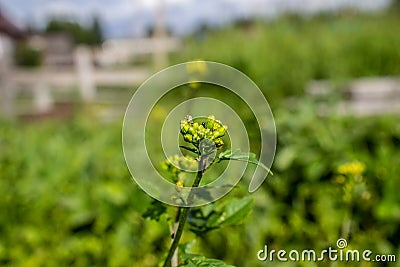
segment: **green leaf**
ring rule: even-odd
[[[182,262],[183,260],[183,265],[179,265],[181,266],[192,267],[234,267],[236,266],[226,264],[226,263],[220,260],[206,258],[205,256],[194,254],[189,254],[181,253],[180,255]]]
[[[229,184],[224,184],[226,185],[212,186],[206,186],[208,185],[202,186],[202,190],[197,191],[194,193],[197,198],[206,200],[210,202],[212,202],[214,199],[211,193],[212,191],[212,189],[231,188],[238,188],[238,186],[237,185]]]
[[[250,152],[243,152],[239,149],[234,149],[236,150],[227,150],[223,152],[221,152],[218,156],[218,162],[222,161],[223,160],[233,160],[242,161],[257,165],[261,167],[266,170],[266,171],[272,175],[273,175],[272,171],[266,166],[262,163],[258,161],[255,154]]]
[[[154,200],[144,213],[143,212],[142,217],[145,219],[149,219],[157,221],[159,221],[160,217],[165,213],[167,209],[164,204],[158,201]]]
[[[251,197],[246,197],[240,199],[236,198],[231,200],[226,204],[222,207],[221,211],[217,214],[213,214],[208,221],[207,226],[208,227],[214,228],[229,225],[234,225],[240,223],[250,212],[252,208],[253,200]]]
[[[196,191],[195,194],[198,198],[206,200],[211,202],[212,200],[213,202],[213,198],[212,196],[208,190],[202,189],[204,190]]]
[[[192,209],[190,210],[189,215],[187,221],[189,225],[189,230],[196,234],[196,235],[200,235],[216,228],[206,226],[211,214],[212,216],[215,212],[214,208],[212,207],[205,211],[203,209],[205,208],[200,208]]]
[[[179,146],[179,147],[187,150],[192,152],[196,154],[199,154],[199,150],[197,148],[193,148],[185,146],[181,146],[183,145]]]
[[[196,240],[191,240],[193,241],[183,243],[178,245],[179,252],[184,254],[188,254],[190,250],[194,247]]]
[[[189,214],[188,221],[190,231],[194,232],[195,234],[200,235],[212,230],[219,228],[223,226],[234,225],[239,224],[250,212],[252,208],[253,201],[251,197],[240,198],[242,199],[237,198],[230,200],[223,205],[217,208],[214,204],[199,208],[191,210]]]
[[[190,260],[189,259],[187,266],[190,267],[196,267],[196,265]]]

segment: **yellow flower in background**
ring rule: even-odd
[[[363,174],[365,170],[365,164],[362,163],[358,161],[354,161],[352,162],[346,163],[339,166],[338,169],[338,173],[344,175],[346,175],[359,176]]]
[[[371,198],[371,193],[367,191],[366,191],[362,193],[362,198],[365,200],[370,200]]]
[[[182,188],[184,185],[182,181],[178,181],[176,184],[177,187]]]
[[[344,203],[348,205],[354,202],[355,200],[360,199],[367,201],[371,199],[371,194],[368,190],[366,183],[363,177],[363,174],[366,168],[365,164],[358,161],[351,161],[353,162],[348,162],[341,165],[337,168],[338,175],[334,177],[333,181],[336,183],[341,184],[343,192],[342,198]]]
[[[207,74],[208,70],[205,62],[201,60],[197,60],[199,61],[194,61],[189,64],[186,65],[187,71],[189,75],[189,83],[188,83],[191,88],[196,89],[200,86],[200,83],[196,81],[198,80],[200,76],[203,76]]]
[[[334,182],[341,184],[343,184],[346,180],[344,176],[343,175],[339,175],[335,177],[334,178]]]
[[[200,87],[200,83],[196,81],[190,81],[188,84],[191,88],[196,89]]]
[[[186,65],[187,70],[189,74],[203,74],[201,75],[207,74],[207,67],[205,61],[201,60],[196,60],[198,61],[194,61]]]

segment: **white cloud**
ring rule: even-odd
[[[81,16],[84,9],[83,8],[79,8],[77,5],[72,2],[60,1],[53,1],[44,6],[43,9],[39,12],[42,12],[47,15],[50,14],[56,16],[73,15],[77,14],[79,16],[80,14]]]

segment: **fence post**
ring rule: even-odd
[[[75,52],[75,61],[79,84],[79,88],[82,99],[86,102],[90,102],[94,100],[96,96],[96,87],[94,79],[94,68],[92,60],[91,50],[87,47],[83,46],[78,46]]]
[[[157,71],[167,66],[168,62],[168,56],[167,51],[164,45],[167,36],[165,24],[165,5],[164,0],[160,0],[156,3],[155,18],[155,22],[153,38],[153,49],[154,47],[153,56],[154,66]]]
[[[12,43],[13,42],[0,34],[0,96],[1,106],[2,112],[5,117],[12,118],[15,116],[15,108],[14,104],[15,92],[15,85],[12,78],[13,72]]]
[[[0,75],[0,83],[1,91],[0,95],[2,111],[4,116],[8,118],[13,118],[15,115],[15,107],[14,103],[15,97],[15,93],[14,91],[15,87],[9,76],[11,72],[8,72],[2,71]]]
[[[39,82],[33,85],[34,98],[35,110],[41,112],[46,112],[52,109],[54,102],[52,96],[51,96],[49,87],[45,84],[41,82]]]

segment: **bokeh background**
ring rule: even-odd
[[[275,1],[271,0],[237,1],[232,0],[198,1],[22,1],[0,0],[0,21],[0,266],[156,266],[165,255],[170,241],[168,223],[145,220],[142,215],[152,200],[132,180],[124,162],[121,140],[123,114],[130,98],[140,83],[165,66],[196,59],[215,61],[231,65],[248,75],[260,88],[269,102],[275,117],[278,139],[276,157],[272,169],[274,173],[253,196],[254,209],[243,224],[210,232],[196,241],[195,252],[239,266],[346,266],[352,263],[328,262],[259,262],[256,253],[266,245],[271,249],[321,249],[335,246],[338,238],[345,237],[351,249],[368,249],[377,254],[396,254],[397,263],[358,262],[353,266],[400,266],[400,123],[400,1]],[[185,86],[176,91],[171,100],[204,95],[235,103],[235,99],[214,88]],[[154,110],[153,123],[160,126],[171,105],[165,101]],[[232,196],[247,196],[245,178],[233,192]],[[247,125],[255,125],[252,114],[243,118]],[[257,129],[250,131],[257,148]],[[189,241],[195,236],[188,232],[183,239]]]

